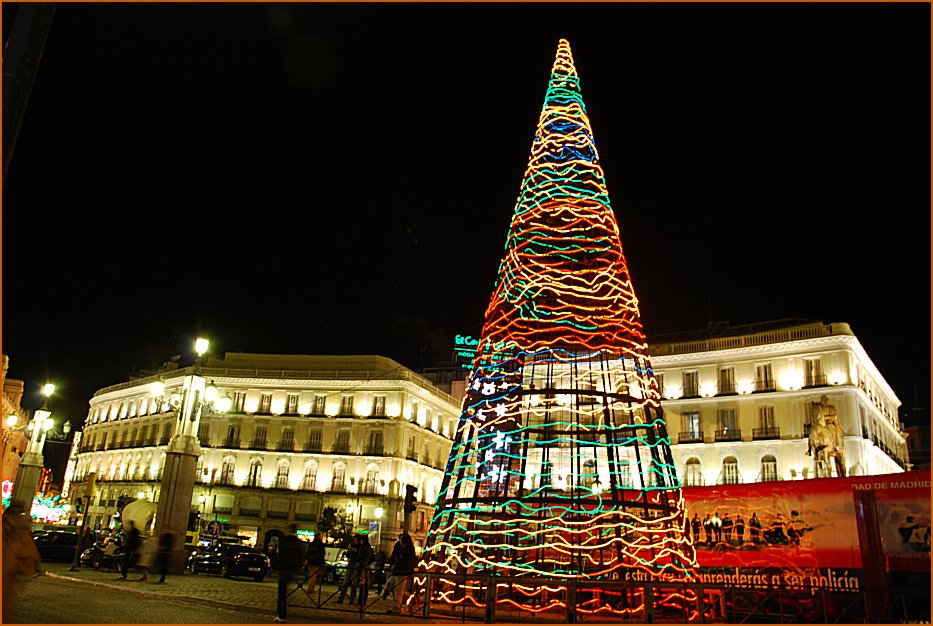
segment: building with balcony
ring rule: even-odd
[[[418,546],[425,538],[459,415],[458,401],[421,376],[390,359],[378,356],[312,356],[227,353],[223,359],[209,358],[197,372],[217,388],[218,400],[202,406],[198,436],[201,447],[191,511],[200,513],[202,527],[215,518],[224,522],[229,532],[252,539],[260,545],[294,521],[300,530],[314,530],[325,506],[351,512],[359,529],[369,529],[369,522],[380,521],[382,547],[389,550],[403,523],[402,501],[407,484],[417,487],[418,508],[411,516],[410,531]],[[80,494],[89,474],[96,473],[96,493],[88,510],[88,523],[97,527],[113,527],[120,498],[144,498],[158,502],[166,448],[175,427],[176,413],[168,399],[180,390],[184,377],[194,373],[193,367],[164,370],[99,390],[93,395],[80,446],[76,450],[71,488]],[[150,392],[152,382],[163,382],[165,394],[157,400]]]
[[[7,377],[9,366],[9,359],[8,355],[2,355],[2,439],[3,443],[2,456],[2,475],[0,479],[4,482],[11,482],[15,480],[19,467],[20,462],[27,449],[30,439],[21,427],[28,422],[28,413],[20,406],[24,391],[24,381]],[[12,416],[16,418],[19,427],[11,426],[7,419]]]
[[[804,320],[784,320],[738,327],[718,322],[704,331],[649,337],[651,361],[659,386],[678,475],[684,485],[705,485],[813,478],[815,474],[814,458],[807,455],[811,408],[824,394],[836,408],[844,432],[847,470],[850,475],[870,475],[905,471],[909,463],[904,431],[897,417],[900,402],[846,324]]]

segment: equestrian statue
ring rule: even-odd
[[[846,477],[845,436],[843,430],[838,421],[838,416],[835,406],[830,404],[827,396],[823,395],[819,402],[811,402],[811,420],[809,434],[807,455],[813,455],[816,462],[817,477],[827,477],[831,475],[829,461],[833,459],[838,477]]]

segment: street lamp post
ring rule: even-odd
[[[163,469],[163,474],[155,524],[155,536],[160,537],[167,532],[174,535],[174,547],[168,565],[168,573],[177,574],[183,572],[185,557],[184,546],[194,490],[198,459],[202,450],[197,437],[202,408],[211,404],[216,398],[216,388],[200,375],[201,358],[208,348],[208,340],[199,338],[195,345],[197,357],[192,374],[184,377],[180,394],[171,397],[168,402],[177,412],[174,433],[168,444]],[[165,393],[164,383],[153,383],[151,394],[161,401]]]
[[[20,506],[26,514],[30,515],[37,488],[44,465],[43,449],[47,437],[55,424],[49,409],[49,398],[54,392],[55,386],[51,384],[45,384],[42,391],[45,397],[42,407],[34,411],[32,420],[21,428],[31,431],[30,441],[17,471],[10,506]],[[71,427],[70,422],[65,422],[62,428],[62,432],[65,437],[70,433]],[[11,428],[17,428],[14,422],[15,416],[11,415],[8,424]]]

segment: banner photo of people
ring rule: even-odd
[[[682,491],[688,514],[687,529],[693,538],[701,581],[765,590],[777,588],[814,593],[818,590],[858,593],[862,587],[862,553],[869,547],[861,545],[854,496],[859,491],[873,491],[878,523],[878,533],[887,571],[930,571],[930,471],[925,470],[887,475],[695,487],[684,487]]]

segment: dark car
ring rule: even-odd
[[[78,534],[71,532],[53,530],[35,536],[34,540],[40,556],[43,561],[54,561],[69,562],[73,560],[78,541]]]
[[[269,558],[259,549],[241,545],[218,545],[206,549],[197,553],[191,558],[190,567],[192,573],[216,573],[226,578],[237,577],[250,577],[257,581],[262,581],[270,572],[271,567]]]

